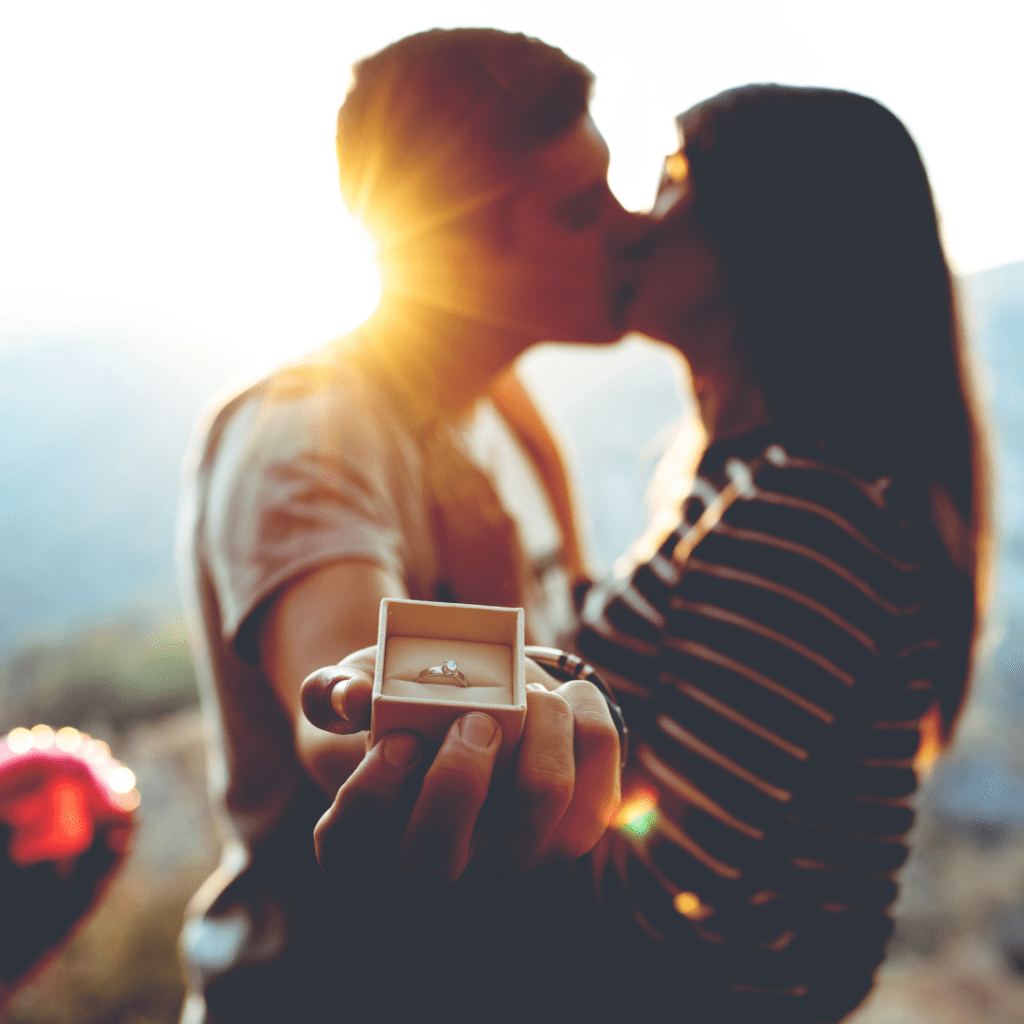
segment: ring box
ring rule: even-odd
[[[502,742],[495,767],[496,774],[506,769],[513,759],[525,724],[526,706],[523,609],[384,598],[381,602],[371,716],[371,744],[392,730],[408,730],[421,736],[428,743],[441,743],[451,724],[468,711],[479,710],[497,719],[502,731]],[[428,670],[442,666],[449,660],[456,662],[461,679]]]

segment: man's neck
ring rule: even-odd
[[[506,330],[385,292],[376,311],[358,330],[360,336],[374,351],[396,383],[417,401],[417,418],[439,420],[451,418],[467,410],[488,391],[494,379],[531,343],[530,339]]]

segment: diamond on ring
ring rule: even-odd
[[[424,682],[431,682],[462,687],[467,687],[469,684],[465,676],[458,668],[457,662],[453,659],[448,659],[438,666],[431,667],[420,672],[417,681]]]

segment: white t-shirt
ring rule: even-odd
[[[192,994],[192,1019],[204,1020],[200,991],[244,963],[274,962],[289,943],[288,906],[255,912],[268,898],[257,881],[261,849],[284,841],[273,833],[301,801],[313,799],[293,746],[291,729],[256,658],[254,623],[262,606],[288,582],[318,566],[355,559],[375,562],[400,576],[411,598],[526,607],[529,642],[551,644],[572,623],[568,578],[558,561],[562,538],[539,477],[496,410],[486,405],[456,423],[416,424],[403,403],[403,392],[352,339],[343,339],[271,374],[220,406],[200,431],[185,469],[178,538],[179,568],[208,729],[210,793],[222,816],[226,834],[223,864],[194,899],[182,943]],[[296,842],[310,853],[312,824],[299,815]],[[506,510],[498,494],[515,495]]]

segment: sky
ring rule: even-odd
[[[185,341],[272,359],[310,348],[357,324],[372,309],[378,285],[368,249],[342,208],[337,187],[332,131],[352,61],[405,34],[434,26],[485,24],[539,36],[588,64],[598,77],[592,113],[611,146],[611,187],[630,209],[649,205],[664,155],[674,148],[673,114],[724,88],[756,80],[844,87],[876,97],[902,118],[917,142],[932,180],[951,263],[964,274],[1024,259],[1024,203],[1020,194],[1024,84],[1019,47],[1024,27],[1024,3],[867,0],[852,4],[805,0],[706,2],[639,0],[461,2],[191,0],[157,3],[147,0],[24,0],[5,4],[0,15],[0,347],[37,334],[115,324],[136,328],[171,345]]]

